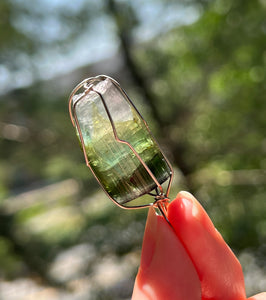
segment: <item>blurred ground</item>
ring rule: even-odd
[[[73,179],[63,181],[20,194],[5,202],[4,208],[6,212],[19,213],[28,217],[20,224],[20,231],[25,231],[29,234],[40,236],[48,242],[50,248],[46,251],[56,248],[60,240],[69,235],[81,237],[78,243],[64,247],[59,250],[47,266],[48,277],[54,285],[48,285],[36,273],[35,275],[18,277],[12,280],[0,279],[0,299],[9,300],[49,299],[53,300],[62,299],[76,299],[80,300],[95,299],[130,299],[140,258],[140,248],[144,225],[143,221],[130,223],[130,220],[120,220],[119,225],[110,222],[106,227],[97,221],[108,214],[107,218],[118,217],[125,212],[113,206],[101,191],[80,200],[78,208],[70,199],[78,195],[79,184]],[[253,253],[248,250],[240,251],[238,256],[244,271],[247,295],[252,295],[258,291],[262,291],[266,284],[266,273],[264,268],[258,265]],[[119,253],[122,247],[132,243],[130,251],[127,249],[126,253]],[[31,216],[29,212],[39,207],[46,207]],[[90,228],[85,230],[88,217],[93,224]],[[136,211],[130,211],[125,214],[136,214]],[[49,193],[49,201],[45,198]],[[66,200],[58,202],[60,198]]]

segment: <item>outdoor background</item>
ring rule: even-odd
[[[244,270],[248,295],[265,290],[266,284],[266,99],[266,0],[181,0],[177,1],[149,0],[87,0],[64,1],[60,0],[1,0],[0,5],[0,300],[37,299],[78,299],[130,299],[139,260],[147,210],[125,211],[113,205],[100,189],[86,166],[68,115],[68,96],[76,84],[87,77],[104,74],[114,77],[123,86],[148,122],[153,132],[175,169],[175,178],[171,194],[172,199],[179,190],[188,190],[195,195],[208,212],[217,228],[240,259]]]

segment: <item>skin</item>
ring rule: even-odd
[[[207,214],[199,203],[192,195],[187,192],[180,192],[175,199],[168,205],[167,216],[170,224],[161,216],[156,215],[154,208],[150,208],[148,215],[144,237],[140,267],[135,282],[132,300],[228,300],[246,300],[243,272],[239,262],[220,234],[215,228]],[[247,300],[266,300],[266,293],[262,293],[249,298]]]

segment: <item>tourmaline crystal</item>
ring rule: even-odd
[[[109,78],[103,78],[103,80],[95,82],[93,88],[86,94],[81,99],[79,95],[74,96],[75,110],[83,138],[85,146],[87,158],[93,171],[107,193],[116,201],[120,204],[125,205],[130,201],[144,194],[151,192],[156,186],[154,181],[129,146],[116,140],[111,123],[102,100],[98,93],[102,95],[113,121],[119,139],[128,142],[140,156],[160,184],[167,180],[170,175],[170,169],[159,148],[147,129],[143,121],[133,106]]]

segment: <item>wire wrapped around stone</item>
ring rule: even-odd
[[[138,208],[161,204],[166,210],[166,202],[168,202],[168,196],[172,179],[173,173],[172,167],[160,149],[157,143],[151,133],[146,122],[136,108],[118,82],[107,76],[101,75],[96,77],[86,79],[76,86],[72,92],[69,99],[69,109],[71,120],[76,131],[85,159],[87,165],[111,200],[121,207],[126,208]],[[151,204],[146,200],[137,205],[133,204],[134,200],[146,194],[154,195],[154,200]],[[165,192],[163,191],[162,184],[168,180],[168,184]]]

